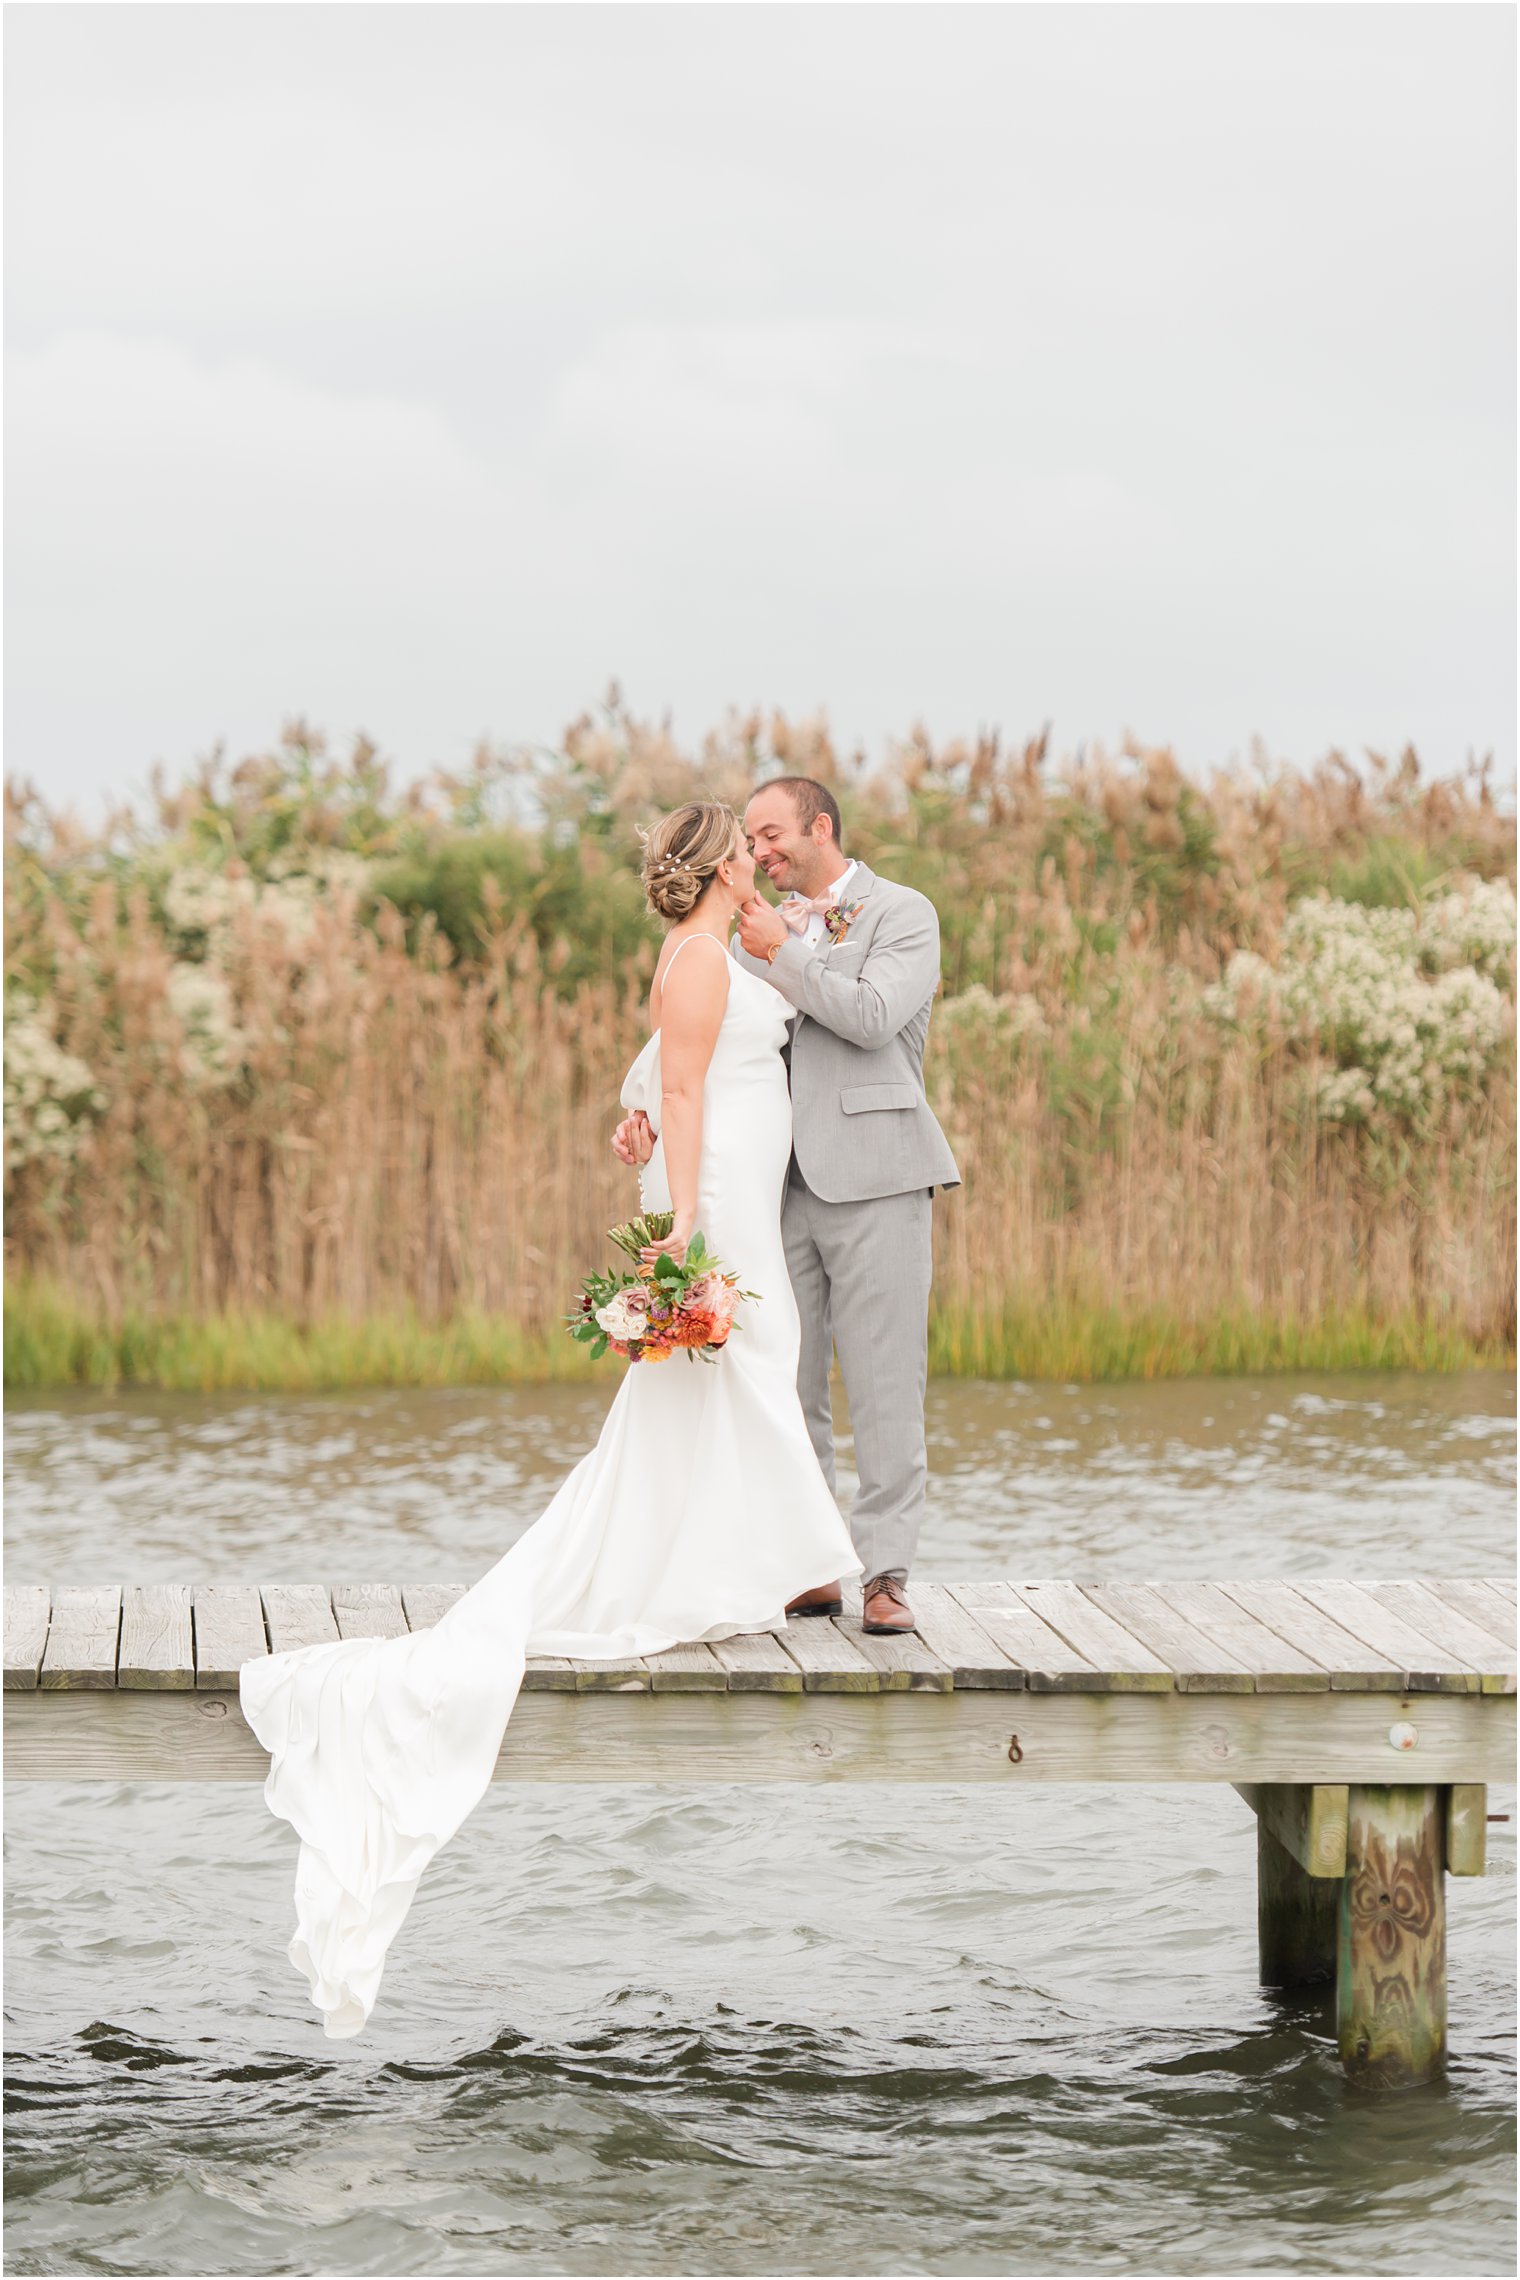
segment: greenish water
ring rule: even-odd
[[[285,1960],[294,1844],[252,1789],[21,1785],[7,1791],[8,2270],[19,2273],[1501,2273],[1513,2269],[1513,1821],[1491,1829],[1491,1876],[1449,1883],[1452,2071],[1440,2087],[1382,2100],[1345,2089],[1322,2007],[1268,1998],[1255,1986],[1254,1823],[1231,1790],[495,1789],[434,1865],[396,1949],[372,2030],[359,2045],[326,2045]],[[1512,1382],[1482,1374],[1203,1380],[1114,1388],[936,1383],[929,1401],[933,1500],[921,1572],[1105,1575],[1493,1572],[1510,1564],[1516,1456]],[[474,1577],[530,1521],[598,1425],[600,1386],[315,1397],[61,1396],[7,1407],[9,1577]]]

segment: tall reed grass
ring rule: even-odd
[[[1322,1021],[1250,993],[1238,962],[1276,971],[1304,896],[1421,915],[1514,878],[1514,831],[1483,776],[1424,785],[1412,756],[1360,775],[1335,757],[1307,775],[1266,768],[1193,785],[1165,753],[1140,749],[1053,766],[1042,745],[933,747],[916,736],[876,775],[838,757],[821,726],[735,721],[692,759],[615,708],[545,760],[483,756],[471,779],[396,798],[368,749],[340,767],[299,729],[273,757],[205,775],[91,840],[17,790],[7,865],[8,1382],[325,1383],[580,1374],[558,1315],[634,1194],[607,1147],[621,1074],[645,1036],[644,992],[657,940],[638,903],[633,826],[700,785],[736,799],[777,765],[825,775],[841,789],[851,850],[933,895],[944,925],[945,977],[926,1073],[966,1182],[936,1208],[935,1368],[1068,1377],[1336,1364],[1444,1366],[1514,1351],[1513,971],[1486,912],[1475,948],[1448,923],[1440,958],[1474,957],[1484,1027],[1467,1050],[1419,1047],[1428,1082],[1380,1097],[1378,1025],[1403,1032],[1402,1000],[1339,996]],[[1347,1089],[1348,1054],[1372,1073]]]

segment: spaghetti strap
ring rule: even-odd
[[[665,989],[671,969],[685,948],[698,939],[711,939],[725,957],[725,962],[732,968],[733,962],[728,949],[715,936],[704,933],[691,934],[676,946],[658,979],[660,998],[660,1007],[662,1015]]]
[[[673,965],[684,949],[698,939],[711,939],[727,959],[730,951],[714,936],[703,931],[691,934],[677,945],[666,965],[663,973],[660,978],[662,995],[665,982]]]

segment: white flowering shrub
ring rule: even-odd
[[[224,975],[211,966],[177,962],[170,970],[166,995],[183,1031],[178,1061],[183,1075],[195,1090],[208,1090],[234,1081],[241,1071],[247,1050],[247,1038],[235,1021],[231,989]]]
[[[319,905],[337,893],[359,890],[370,868],[363,858],[338,851],[304,857],[299,869],[291,859],[275,858],[266,877],[256,878],[243,871],[226,872],[187,862],[168,875],[161,890],[166,920],[182,951],[203,950],[208,958],[218,959],[228,945],[235,919],[245,912],[285,950],[300,951],[315,930]]]
[[[1514,892],[1506,883],[1473,883],[1429,900],[1422,910],[1373,908],[1319,896],[1297,904],[1285,923],[1277,966],[1254,953],[1238,952],[1229,962],[1223,981],[1201,993],[1205,1010],[1216,1018],[1246,1028],[1272,1018],[1287,1034],[1331,1053],[1337,1065],[1318,1081],[1319,1114],[1332,1121],[1367,1122],[1382,1112],[1418,1122],[1438,1113],[1453,1096],[1475,1089],[1495,1062],[1513,1026],[1512,1004],[1505,988],[1513,960],[1516,913]]]
[[[229,878],[226,874],[191,865],[175,871],[166,881],[163,891],[164,910],[171,929],[181,937],[211,937],[227,929],[236,910],[252,902],[255,884],[246,877]]]
[[[7,1173],[34,1161],[70,1162],[81,1152],[104,1099],[87,1064],[59,1046],[47,1008],[19,990],[8,997],[4,1045],[4,1136]]]
[[[246,1062],[249,1040],[238,1024],[227,969],[232,960],[235,929],[251,920],[256,934],[276,950],[298,958],[314,934],[322,904],[361,887],[370,867],[363,858],[335,850],[272,859],[266,876],[256,878],[242,869],[226,871],[186,862],[161,881],[161,900],[170,941],[181,955],[170,971],[167,996],[183,1032],[178,1061],[181,1073],[194,1090],[205,1091],[235,1082]]]
[[[1421,958],[1432,971],[1466,965],[1502,985],[1513,980],[1516,943],[1517,908],[1515,891],[1506,880],[1471,882],[1426,904],[1419,932]]]
[[[1048,1035],[1048,1023],[1034,994],[1025,992],[996,995],[978,982],[959,993],[942,1000],[936,1012],[936,1022],[957,1041],[966,1040],[1010,1042],[1027,1036]]]

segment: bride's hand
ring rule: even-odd
[[[651,1265],[662,1255],[674,1256],[678,1264],[684,1263],[685,1254],[694,1226],[694,1214],[678,1214],[669,1236],[654,1244],[646,1246],[640,1251],[641,1263]]]
[[[620,1161],[631,1168],[638,1169],[649,1162],[653,1151],[655,1135],[644,1110],[637,1110],[616,1127],[611,1143],[613,1151]]]

